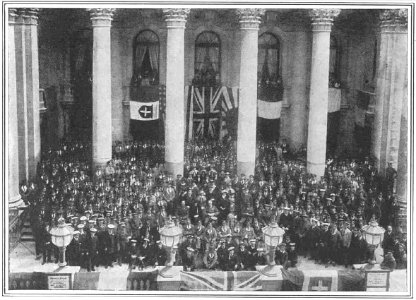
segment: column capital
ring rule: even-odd
[[[9,24],[13,25],[15,23],[17,15],[18,15],[17,13],[17,9],[15,8],[9,8],[8,10],[8,14],[9,20],[8,18]]]
[[[241,9],[236,10],[240,25],[240,29],[251,29],[258,30],[261,22],[261,20],[265,13],[265,9],[255,8],[245,8]]]
[[[334,18],[338,16],[342,10],[338,9],[313,9],[308,12],[312,21],[312,31],[331,31],[331,29],[333,22]]]
[[[190,9],[186,8],[170,8],[166,9],[163,9],[163,17],[166,23],[168,28],[184,28],[188,17],[190,12]]]
[[[19,19],[19,23],[23,24],[32,25],[38,25],[38,14],[40,11],[40,9],[36,8],[19,8],[15,10]]]
[[[386,9],[388,10],[384,10],[380,13],[380,17],[381,25],[380,23],[381,31],[384,32],[407,32],[408,14],[408,10],[406,9]]]
[[[103,27],[107,27],[111,26],[111,22],[113,18],[112,18],[116,9],[112,8],[89,8],[86,10],[90,13],[90,17],[92,24],[92,26]]]

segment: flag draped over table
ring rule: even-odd
[[[238,88],[218,87],[202,87],[190,86],[185,88],[186,100],[186,122],[187,126],[186,135],[187,140],[207,138],[210,139],[222,139],[230,130],[233,131],[230,127],[231,126],[236,128],[235,116],[235,111],[238,105]]]
[[[259,273],[255,271],[224,272],[218,271],[203,271],[199,272],[180,272],[182,282],[181,286],[181,290],[194,291],[247,291],[262,290],[261,277]]]
[[[313,291],[320,292],[343,291],[364,291],[364,272],[357,270],[304,270],[302,271],[295,269],[286,270],[281,268],[283,279],[282,291],[289,291],[293,290],[300,291]]]

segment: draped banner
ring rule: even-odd
[[[294,269],[287,270],[281,269],[283,277],[282,291],[315,291],[319,292],[342,291],[364,291],[364,281],[365,273],[358,270],[304,270],[302,271]]]
[[[129,113],[130,117],[130,130],[134,140],[155,140],[162,141],[164,138],[164,130],[165,102],[166,95],[165,86],[159,85],[160,86],[147,86],[131,87],[130,96],[131,99],[130,104],[130,109]]]
[[[201,271],[199,272],[181,272],[181,290],[192,291],[254,291],[262,290],[261,277],[259,273],[255,271],[222,272],[220,271]]]
[[[225,136],[231,134],[236,136],[236,130],[237,126],[236,117],[236,110],[238,106],[238,88],[220,87],[205,87],[189,86],[185,88],[186,98],[186,140],[201,139],[221,139]]]
[[[280,122],[283,98],[283,87],[274,86],[268,85],[270,86],[263,86],[258,88],[258,103],[257,108],[258,112],[257,125],[257,131],[258,139],[262,141],[270,142],[274,141],[279,140],[280,134]]]

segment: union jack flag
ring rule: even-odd
[[[186,123],[188,127],[186,132],[187,140],[206,138],[215,139],[222,138],[227,131],[227,122],[228,112],[238,107],[238,88],[216,87],[203,87],[187,86],[185,90],[187,106],[187,118]]]
[[[181,290],[196,291],[246,291],[262,290],[262,284],[260,274],[254,271],[242,271],[234,272],[230,271],[226,272],[214,271],[203,271],[199,272],[180,272],[182,282],[181,286]]]

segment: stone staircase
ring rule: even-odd
[[[32,233],[32,229],[31,226],[29,213],[24,213],[23,216],[22,220],[21,235],[20,240],[21,242],[34,241],[34,237]]]

